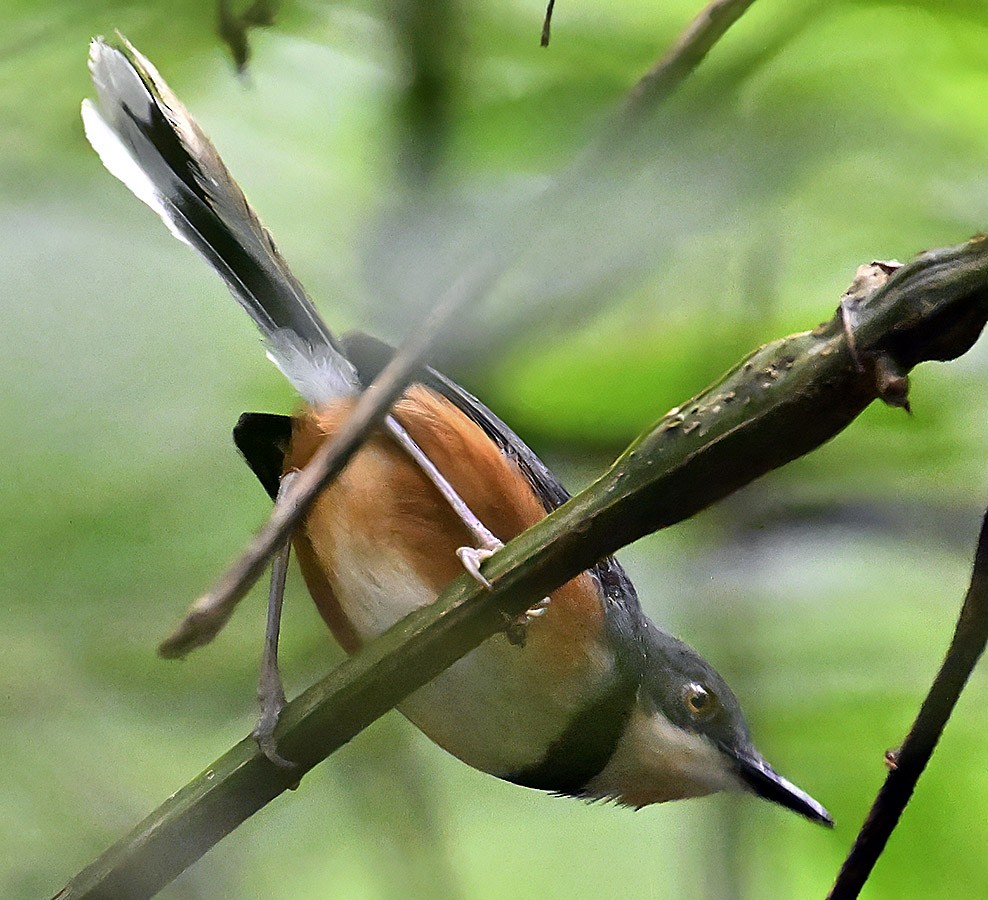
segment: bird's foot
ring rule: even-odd
[[[550,606],[550,597],[545,597],[521,614],[515,617],[506,617],[504,632],[507,639],[512,645],[524,647],[527,640],[528,627],[534,620],[543,616],[548,610]]]
[[[505,616],[506,623],[504,631],[509,643],[523,648],[527,639],[527,631],[531,622],[545,614],[550,606],[550,599],[546,596],[517,617]],[[481,563],[492,556],[504,545],[495,538],[490,545],[479,548],[466,546],[458,548],[456,553],[467,572],[481,585],[490,590],[493,586],[480,570]]]
[[[262,668],[257,695],[261,710],[258,720],[252,732],[252,736],[263,754],[275,765],[281,768],[294,768],[295,764],[281,756],[277,751],[274,732],[282,712],[286,704],[286,697],[277,670],[270,670],[266,668]]]
[[[490,591],[492,583],[480,572],[480,565],[496,553],[504,545],[495,538],[495,544],[479,548],[467,546],[458,548],[456,553],[466,571],[480,584]]]

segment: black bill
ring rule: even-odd
[[[758,755],[742,753],[727,747],[721,749],[734,761],[737,773],[746,786],[757,795],[794,811],[813,821],[832,827],[835,823],[826,809],[806,793],[779,774]]]

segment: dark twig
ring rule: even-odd
[[[542,28],[540,43],[541,47],[548,47],[551,36],[551,21],[553,13],[555,0],[549,0],[546,10]]]
[[[857,897],[886,845],[912,795],[918,780],[931,757],[962,690],[988,641],[988,514],[986,514],[979,538],[971,580],[948,652],[911,729],[901,747],[889,760],[890,771],[879,792],[829,895],[830,900],[846,900]]]

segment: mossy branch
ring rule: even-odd
[[[877,396],[903,406],[907,372],[921,361],[954,359],[974,344],[988,317],[988,241],[977,238],[962,245],[924,253],[903,267],[876,263],[856,281],[831,320],[816,329],[786,337],[759,348],[715,384],[664,417],[634,442],[600,479],[540,523],[511,542],[484,567],[494,589],[486,592],[465,575],[452,583],[431,607],[412,614],[287,706],[276,733],[279,752],[299,766],[288,774],[268,761],[247,738],[162,805],[58,894],[58,899],[148,897],[171,880],[229,832],[394,705],[504,626],[504,616],[514,616],[600,558],[645,534],[680,521],[745,484],[822,444],[843,429]]]

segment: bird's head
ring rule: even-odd
[[[814,821],[830,826],[834,823],[824,807],[773,769],[753,746],[747,724],[735,695],[717,671],[689,646],[648,623],[643,636],[645,651],[645,669],[627,726],[609,763],[590,786],[595,796],[608,797],[635,807],[682,798],[701,796],[722,790],[746,790],[795,811]]]

